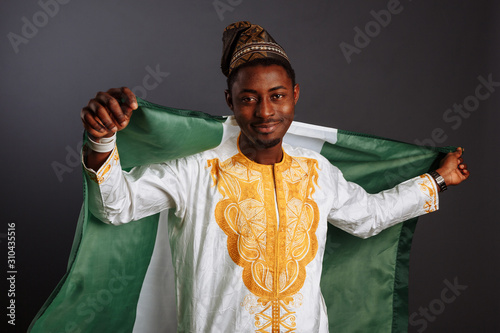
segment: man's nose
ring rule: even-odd
[[[258,104],[255,112],[257,117],[263,118],[267,118],[273,116],[275,112],[274,113],[274,108],[270,100],[268,99],[262,99]]]

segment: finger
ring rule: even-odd
[[[87,124],[85,119],[84,121],[82,118],[82,120],[86,132],[89,137],[96,138],[94,141],[97,139],[104,137],[109,136],[108,133],[114,133],[107,130],[106,130],[103,132],[95,130],[95,129]]]
[[[105,136],[105,134],[104,134],[99,131],[97,131],[93,128],[88,126],[82,119],[82,122],[84,122],[84,126],[85,130],[89,136],[89,137],[100,138]]]
[[[129,111],[132,111],[138,108],[138,103],[135,94],[127,87],[121,87],[122,91],[125,96],[125,103],[129,106],[131,110]]]
[[[93,111],[95,118],[96,116],[95,120],[100,122],[106,129],[114,132],[118,130],[116,124],[113,120],[111,114],[108,110],[107,108],[106,108],[94,99],[90,101],[88,107]]]
[[[118,100],[123,112],[126,117],[130,118],[132,111],[138,108],[138,104],[137,99],[134,93],[127,87],[123,87],[121,88],[116,88],[108,90],[109,94],[114,97]]]
[[[117,99],[108,93],[103,92],[99,92],[96,96],[95,100],[99,102],[108,112],[107,112],[110,116],[111,120],[113,121],[115,125],[121,123],[127,119]]]
[[[468,164],[462,164],[459,166],[459,170],[461,174],[467,178],[469,175],[469,171],[467,165]]]
[[[464,178],[465,179],[467,179],[468,178],[470,174],[469,170],[465,169],[464,170],[460,170],[461,174]]]
[[[95,131],[99,133],[106,133],[107,131],[105,127],[99,122],[95,120],[94,116],[94,112],[88,106],[84,108],[83,107],[81,114],[81,118],[85,129],[90,132],[91,131]]]

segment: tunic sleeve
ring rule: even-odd
[[[184,199],[181,194],[183,185],[175,174],[175,170],[166,163],[142,166],[134,168],[129,172],[122,171],[117,148],[116,146],[106,161],[97,172],[87,167],[82,159],[88,186],[89,211],[105,223],[117,225],[125,223],[158,213],[166,209],[175,207],[177,215],[181,214],[184,206]]]
[[[335,168],[331,173],[333,186],[332,207],[328,215],[328,221],[334,225],[349,233],[362,238],[367,238],[377,234],[385,229],[403,221],[437,210],[439,206],[439,202],[437,186],[430,175],[424,174],[401,183],[393,188],[374,194],[369,194],[360,186],[354,183],[346,181],[339,170]]]

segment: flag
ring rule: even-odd
[[[175,288],[167,232],[168,214],[157,214],[118,227],[102,223],[88,211],[87,183],[84,177],[84,197],[66,273],[30,325],[29,331],[34,333],[87,332],[175,332]],[[330,225],[323,264],[321,287],[328,310],[330,332],[406,332],[408,323],[408,269],[410,249],[416,218],[394,226],[371,238],[362,240]],[[342,171],[346,179],[358,183],[371,193],[380,191],[435,168],[442,154],[453,151],[454,147],[438,148],[423,147],[372,136],[297,122],[293,122],[284,141],[318,151]],[[201,112],[169,108],[138,99],[139,106],[126,129],[118,133],[117,142],[123,170],[129,170],[135,166],[157,163],[190,155],[218,146],[226,132],[240,130],[235,126],[229,126],[226,117],[212,116]]]

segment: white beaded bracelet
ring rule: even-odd
[[[116,142],[116,132],[113,136],[105,138],[99,138],[100,142],[96,142],[92,140],[91,136],[87,134],[88,140],[88,147],[94,151],[100,153],[106,153],[111,151],[114,149]]]

